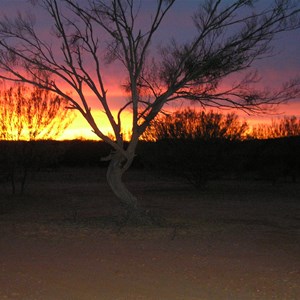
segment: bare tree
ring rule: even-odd
[[[189,42],[183,43],[172,41],[161,49],[160,54],[151,56],[152,44],[165,16],[177,0],[158,0],[152,3],[155,7],[148,20],[144,17],[142,27],[139,12],[142,7],[142,1],[128,0],[89,0],[85,1],[63,0],[33,0],[33,4],[42,6],[52,19],[53,23],[51,39],[38,34],[33,18],[19,14],[14,21],[5,16],[0,23],[0,57],[1,79],[26,82],[52,91],[68,99],[71,107],[78,110],[85,118],[97,136],[113,147],[107,174],[108,183],[128,212],[140,214],[141,210],[135,196],[127,189],[122,180],[122,176],[132,163],[139,138],[166,103],[182,98],[199,102],[202,106],[231,107],[253,112],[261,111],[263,104],[276,104],[299,95],[299,81],[293,80],[289,82],[280,90],[271,92],[253,90],[249,85],[257,80],[255,73],[251,73],[226,91],[219,88],[222,81],[227,75],[247,69],[254,61],[272,52],[271,43],[275,35],[282,32],[299,28],[299,5],[291,0],[282,0],[272,1],[271,5],[264,9],[256,7],[258,1],[246,0],[237,0],[229,1],[215,0],[199,1],[199,10],[194,14],[193,19],[197,32]],[[107,62],[112,63],[121,63],[125,71],[124,76],[128,102],[121,104],[117,117],[113,116],[109,100],[109,95],[103,75]],[[89,102],[91,93],[96,97],[111,125],[114,135],[113,139],[104,134],[101,128],[101,120],[95,120]],[[132,110],[132,134],[129,143],[125,147],[122,133],[121,115],[127,108]],[[52,81],[39,77],[41,73],[51,74]],[[65,92],[65,83],[73,92],[73,96]]]
[[[48,90],[41,89],[41,88],[35,85],[31,90],[23,84],[19,84],[1,92],[0,93],[0,138],[4,140],[12,140],[16,141],[21,140],[25,140],[29,141],[41,139],[55,139],[71,124],[74,119],[74,115],[73,112],[65,109],[67,105],[68,101],[64,98],[52,93]]]
[[[282,119],[278,120],[272,120],[271,124],[259,124],[253,127],[252,130],[251,136],[254,138],[258,139],[279,138],[283,137],[300,136],[300,119],[295,116],[286,116]]]
[[[247,122],[240,122],[238,116],[234,113],[223,114],[221,113],[211,111],[207,112],[203,111],[197,111],[190,108],[176,111],[173,113],[162,116],[160,116],[152,121],[142,136],[145,141],[156,141],[166,139],[182,139],[195,140],[199,139],[204,140],[218,139],[237,140],[242,140],[246,135],[246,131],[248,130],[248,126]]]
[[[16,191],[16,185],[19,180],[20,184],[20,192],[23,193],[29,172],[40,166],[42,153],[35,143],[30,143],[27,141],[32,141],[50,139],[55,139],[71,124],[74,119],[74,115],[72,111],[64,109],[68,101],[62,97],[36,86],[30,88],[21,83],[19,83],[14,86],[6,90],[0,91],[0,140],[14,141],[16,143],[5,144],[8,148],[3,153],[3,160],[1,166],[5,171],[10,179],[12,188],[13,195]],[[52,156],[48,152],[47,157]]]

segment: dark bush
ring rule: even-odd
[[[204,141],[196,140],[166,140],[153,143],[142,143],[138,149],[140,160],[145,166],[151,169],[161,170],[173,174],[184,177],[196,186],[204,186],[207,181],[220,178],[244,178],[270,180],[275,183],[280,180],[291,181],[295,181],[300,174],[300,159],[299,155],[300,143],[300,137],[292,137],[288,138],[263,140],[251,140],[239,141],[217,140]]]

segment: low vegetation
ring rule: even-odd
[[[251,127],[246,121],[241,121],[238,115],[234,113],[223,114],[223,113],[211,111],[199,111],[190,108],[182,109],[169,114],[161,115],[152,121],[149,127],[141,138],[146,141],[175,140],[205,140],[222,139],[234,141],[234,140],[257,139],[263,139],[287,137],[296,136],[300,136],[300,120],[295,116],[286,116],[282,119],[272,120],[271,124],[258,124]]]
[[[218,179],[232,179],[267,180],[275,184],[279,182],[295,182],[300,176],[300,159],[298,153],[300,145],[300,137],[287,137],[285,138],[261,140],[256,139],[231,141],[226,139],[194,140],[167,139],[154,142],[148,142],[142,141],[137,149],[137,154],[133,163],[133,169],[144,169],[172,176],[181,177],[183,181],[188,182],[199,188],[204,188],[210,181]],[[47,170],[53,173],[63,167],[73,168],[96,167],[101,169],[107,167],[108,162],[101,159],[107,156],[111,150],[109,146],[103,142],[89,141],[67,141],[63,142],[53,141],[11,142],[3,141],[0,144],[0,181],[10,183],[13,193],[22,193],[26,187],[26,182],[30,183],[30,178],[38,172]]]
[[[251,135],[251,137],[259,139],[279,138],[282,137],[300,136],[300,119],[295,116],[286,116],[282,119],[276,120],[272,120],[271,124],[265,124],[255,125],[252,130]]]
[[[211,111],[207,112],[187,108],[169,115],[165,115],[155,119],[145,134],[137,150],[137,155],[133,164],[133,168],[146,168],[178,176],[198,188],[204,188],[210,180],[230,178],[266,179],[275,183],[282,180],[295,182],[300,173],[300,161],[297,154],[300,144],[300,120],[293,116],[274,121],[270,124],[257,125],[250,129],[248,123],[240,121],[239,116],[233,113],[224,114]],[[111,151],[111,147],[105,143],[93,141],[68,141],[64,142],[52,141],[37,141],[31,140],[30,142],[22,141],[0,141],[0,167],[1,173],[0,182],[9,182],[13,194],[22,194],[31,175],[41,170],[49,169],[53,170],[62,166],[75,167],[108,167],[108,162],[103,160]],[[35,132],[39,132],[38,125]],[[20,91],[20,87],[15,92]]]
[[[54,94],[47,90],[36,87],[30,88],[27,86],[20,83],[0,92],[0,139],[14,141],[24,140],[28,141],[37,140],[54,139],[61,135],[64,130],[74,121],[74,115],[72,111],[66,109],[67,104],[67,100]]]

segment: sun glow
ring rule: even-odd
[[[249,127],[249,132],[251,132],[252,127],[261,124],[271,124],[272,120],[280,119],[284,116],[290,116],[294,115],[299,118],[300,116],[300,103],[297,101],[282,105],[281,105],[275,115],[270,114],[258,115],[247,115],[237,110],[220,110],[219,112],[223,113],[234,112],[238,115],[241,122],[247,121]],[[88,123],[79,112],[76,112],[76,116],[73,122],[57,139],[60,140],[70,140],[74,139],[93,140],[99,140],[99,138],[92,130]],[[94,109],[92,111],[97,124],[104,134],[109,135],[113,132],[112,128],[107,119],[104,112],[99,109]],[[125,137],[130,135],[131,130],[132,126],[132,115],[130,111],[126,111],[122,113],[122,131]],[[171,113],[180,107],[175,106],[173,107],[168,107],[168,112]],[[114,109],[113,114],[116,118],[118,111]]]
[[[235,112],[239,117],[241,122],[246,121],[250,128],[250,132],[252,127],[258,124],[270,124],[272,120],[282,118],[285,116],[295,116],[300,119],[300,99],[296,99],[286,104],[281,104],[273,114],[255,115],[248,115],[238,110],[220,110],[219,112],[225,114],[229,112]],[[74,110],[75,117],[73,122],[58,136],[49,136],[50,139],[63,140],[81,139],[84,140],[99,140],[100,138],[93,132],[91,127],[81,114],[78,111]],[[87,94],[92,110],[92,113],[99,128],[105,135],[112,135],[113,131],[105,113],[99,107],[99,103],[93,94]],[[110,103],[114,117],[116,118],[118,113],[118,107],[122,107],[126,102],[127,96],[123,89],[116,83],[114,84],[108,85],[109,97],[111,102]],[[130,135],[132,126],[132,114],[130,110],[122,111],[122,130],[125,139],[128,139]],[[179,102],[167,105],[164,108],[166,112],[171,113],[179,109],[189,106],[197,110],[203,108],[196,105],[191,105],[191,102],[179,101]],[[6,90],[9,86],[1,86],[2,91]],[[58,117],[55,122],[58,125],[60,121]],[[30,96],[26,94],[22,96]],[[207,108],[208,111],[211,108]]]
[[[60,140],[70,140],[74,139],[93,140],[97,140],[101,139],[92,131],[92,129],[88,123],[80,113],[76,112],[75,118],[73,122],[57,139]],[[101,131],[106,135],[111,135],[113,132],[112,128],[104,112],[100,110],[92,110],[93,115],[98,126]],[[129,112],[123,112],[121,120],[122,124],[122,131],[125,136],[131,132],[132,122],[132,114]],[[117,116],[117,111],[113,111],[114,118]]]

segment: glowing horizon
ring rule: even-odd
[[[273,42],[271,46],[274,46],[276,56],[272,56],[256,61],[253,65],[253,69],[257,69],[262,80],[258,87],[268,86],[271,89],[275,89],[282,84],[283,81],[299,76],[300,64],[299,56],[300,50],[299,30],[281,33]],[[151,47],[151,54],[154,59],[157,57],[157,48],[167,44],[170,39],[174,38],[179,44],[190,41],[195,30],[191,17],[199,5],[196,1],[177,0],[174,5],[174,9],[170,11],[160,29]],[[114,115],[116,115],[119,108],[123,106],[126,102],[127,97],[122,86],[126,80],[126,74],[120,63],[107,64],[104,59],[101,65],[103,73],[103,80],[109,101],[109,105]],[[300,116],[300,98],[287,104],[279,105],[279,115],[246,116],[246,114],[236,110],[235,111],[239,116],[241,121],[246,120],[249,124],[268,123],[277,118],[294,115],[299,118]],[[61,140],[68,139],[88,139],[99,140],[85,119],[77,112],[77,116],[74,121],[57,139]],[[112,133],[112,129],[105,115],[101,110],[101,105],[94,94],[87,88],[84,92],[88,100],[88,106],[91,107],[96,122],[104,134]],[[35,6],[32,12],[38,25],[37,31],[51,44],[51,34],[49,34],[52,23],[50,18],[39,6]],[[31,7],[23,0],[3,0],[0,5],[3,14],[6,14],[9,18],[17,17],[17,11],[26,13]],[[150,14],[154,1],[144,1],[138,21],[142,27],[147,20],[146,15]],[[122,112],[122,128],[125,133],[131,130],[132,124],[132,120],[130,110]],[[198,108],[197,103],[193,104],[188,101],[184,102],[180,101],[165,107],[167,110],[171,111],[188,106]],[[240,73],[234,73],[230,78],[225,80],[227,84],[239,79]],[[89,73],[94,75],[93,69],[93,65],[87,64]],[[68,92],[70,88],[66,85],[61,84],[60,88]],[[55,54],[59,54],[59,46],[55,49]],[[268,5],[271,1],[268,0],[263,3]],[[231,110],[221,110],[225,114]],[[211,110],[208,106],[207,110]]]
[[[250,127],[260,124],[270,124],[274,120],[282,118],[285,116],[295,116],[300,119],[300,101],[297,99],[278,106],[276,111],[270,114],[252,115],[248,115],[241,111],[232,109],[214,110],[225,114],[229,112],[234,112],[238,115],[241,122],[246,121]],[[76,110],[74,110],[75,116],[74,121],[70,124],[68,128],[55,138],[55,140],[72,140],[76,139],[87,140],[100,140],[100,138],[93,132],[91,127],[81,114]],[[113,135],[113,130],[104,111],[97,107],[99,105],[93,94],[88,95],[88,97],[92,105],[91,110],[96,123],[101,131],[106,135]],[[121,87],[116,84],[108,85],[109,91],[108,95],[113,116],[116,117],[118,113],[118,106],[123,106],[128,96]],[[132,127],[132,115],[129,109],[123,111],[121,115],[122,129],[125,139],[129,137]],[[195,103],[191,103],[190,101],[184,101],[182,100],[165,105],[164,110],[170,113],[182,108],[189,107],[197,109],[204,109]],[[7,86],[1,86],[3,91],[7,89]],[[211,110],[210,106],[206,110],[207,111]]]
[[[282,119],[285,116],[295,116],[300,119],[300,103],[296,101],[280,105],[276,114],[248,115],[240,111],[236,110],[217,110],[222,113],[226,114],[233,111],[238,115],[241,122],[246,121],[250,127],[261,124],[271,124],[272,120]],[[76,116],[73,123],[59,136],[58,136],[57,140],[72,140],[76,139],[89,140],[101,140],[95,133],[93,133],[92,129],[86,120],[77,112]],[[97,123],[104,134],[112,134],[113,132],[112,128],[107,119],[104,115],[104,112],[100,110],[93,110],[93,114]],[[126,111],[122,113],[122,133],[127,134],[131,131],[132,125],[132,115],[130,111]],[[170,113],[178,109],[180,107],[173,106],[168,109]],[[114,110],[112,115],[117,116],[117,110]],[[184,107],[192,106],[187,103]],[[209,111],[210,107],[206,110]],[[98,121],[101,119],[101,123]]]
[[[74,121],[56,140],[70,140],[74,139],[93,140],[100,140],[100,138],[93,132],[91,127],[81,114],[77,111]],[[96,122],[98,124],[99,128],[104,134],[108,135],[113,134],[113,130],[110,124],[103,111],[94,109],[92,112]],[[122,113],[121,122],[122,120],[122,133],[126,134],[131,131],[132,125],[131,113],[127,111]],[[119,111],[116,110],[111,111],[115,117]]]

